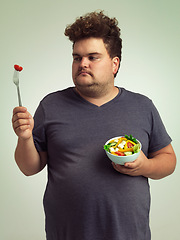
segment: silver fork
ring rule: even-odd
[[[17,88],[18,99],[19,105],[20,106],[22,106],[21,96],[20,96],[19,81],[19,71],[14,70],[13,81]]]

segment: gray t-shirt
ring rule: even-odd
[[[142,95],[119,88],[119,93],[114,99],[99,107],[85,100],[72,87],[67,89],[50,94],[42,100],[35,114],[35,126],[33,132],[35,144],[38,151],[47,151],[48,155],[48,181],[44,197],[44,205],[46,220],[46,235],[48,240],[151,240],[149,225],[150,194],[149,189],[148,179],[142,176],[134,177],[122,174],[114,170],[103,148],[104,143],[110,138],[126,134],[130,134],[142,142],[142,150],[147,157],[149,153],[159,150],[171,143],[171,139],[167,133],[159,115],[151,100]]]

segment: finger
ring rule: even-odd
[[[23,131],[27,129],[29,129],[30,125],[26,124],[25,125],[21,125],[15,129],[18,131]]]
[[[132,169],[137,167],[137,161],[136,160],[132,162],[127,162],[123,165],[127,168],[128,168]]]
[[[14,115],[19,112],[26,112],[27,110],[27,108],[25,107],[15,107],[13,110],[13,115]]]
[[[20,112],[16,113],[14,116],[13,114],[12,121],[12,122],[16,122],[17,120],[24,119],[31,119],[31,115],[27,112],[23,113]]]
[[[30,126],[28,125],[23,125],[19,126],[19,127],[15,129],[15,134],[16,132],[17,136],[21,136],[21,134],[27,130],[29,130]]]
[[[30,126],[30,120],[28,119],[19,119],[13,122],[13,126],[14,130],[15,130],[20,127],[26,125]]]
[[[115,170],[121,173],[124,173],[125,167],[123,165],[117,164],[113,162],[112,163],[112,164]]]

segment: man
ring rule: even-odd
[[[34,120],[25,107],[18,107],[14,109],[12,121],[14,130],[18,137],[18,142],[15,154],[16,161],[21,171],[26,175],[33,175],[42,170],[47,164],[48,170],[48,182],[44,197],[44,206],[46,218],[46,235],[48,240],[150,240],[149,218],[150,198],[148,178],[159,179],[171,174],[175,170],[176,158],[171,143],[171,139],[167,133],[158,113],[151,100],[146,97],[115,86],[114,79],[119,69],[121,58],[121,45],[120,30],[117,25],[117,19],[111,19],[100,12],[93,12],[77,19],[76,22],[66,28],[65,33],[73,43],[73,54],[72,75],[75,86],[64,90],[49,94],[41,102],[35,114]],[[127,163],[123,166],[111,164],[103,149],[103,145],[110,138],[130,133],[142,142],[142,151],[137,159],[131,163]]]

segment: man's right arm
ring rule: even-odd
[[[12,120],[13,128],[15,132],[18,137],[18,141],[17,146],[15,152],[15,159],[18,166],[23,173],[27,176],[33,175],[39,172],[46,166],[47,162],[47,152],[38,152],[34,144],[32,132],[34,125],[34,121],[32,117],[25,107],[15,107],[13,111],[13,115]]]

